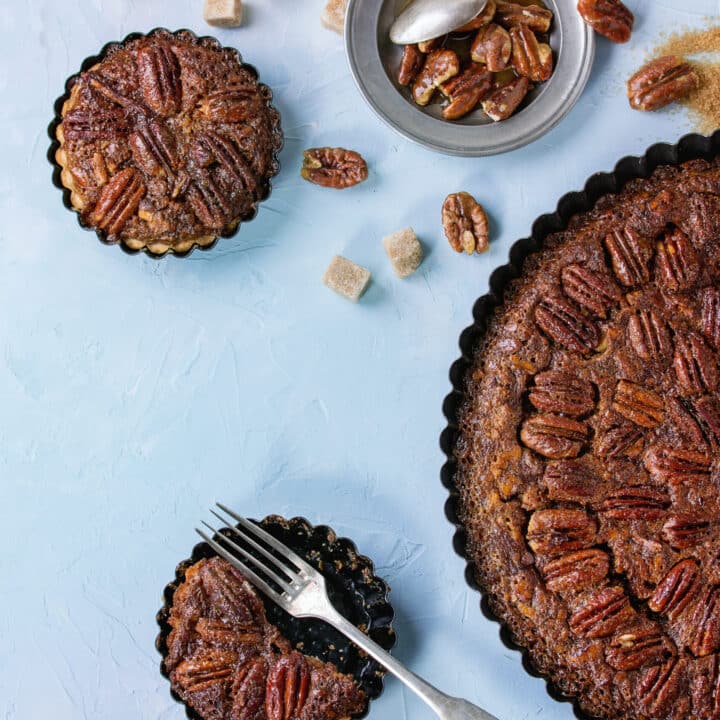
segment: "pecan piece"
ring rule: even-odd
[[[709,520],[692,513],[677,513],[668,518],[662,529],[662,538],[672,547],[677,550],[684,550],[702,543],[707,536],[710,525]]]
[[[649,665],[657,665],[673,654],[674,649],[668,638],[656,624],[647,624],[621,632],[613,637],[606,651],[606,662],[616,670],[623,671],[636,670]]]
[[[645,466],[652,476],[663,482],[677,487],[683,483],[702,481],[709,476],[712,459],[707,453],[693,450],[672,448],[665,446],[660,446],[650,450],[645,459]]]
[[[539,328],[555,342],[571,350],[584,354],[593,351],[600,344],[600,330],[594,321],[586,316],[572,304],[560,297],[550,297],[540,301],[535,311],[535,321]]]
[[[522,76],[516,78],[505,84],[498,87],[489,93],[482,101],[482,107],[484,111],[492,120],[496,122],[504,120],[508,118],[515,112],[522,102],[530,89],[530,83],[527,78]]]
[[[584,589],[600,582],[607,577],[610,567],[609,555],[600,549],[589,549],[561,556],[547,563],[543,569],[543,576],[548,589],[554,592],[561,592],[576,591]]]
[[[306,660],[299,652],[293,652],[278,659],[270,670],[267,680],[266,700],[265,704],[268,720],[290,720],[298,715],[302,709],[308,694],[310,682],[310,671]]]
[[[443,111],[443,117],[448,120],[454,120],[459,119],[475,109],[483,96],[489,91],[493,84],[493,76],[482,64],[472,62],[464,72],[440,86],[440,90],[450,101]]]
[[[586,423],[578,420],[550,413],[542,413],[529,418],[523,422],[520,433],[520,438],[525,445],[539,454],[550,459],[576,458],[584,447],[588,439],[589,429]]]
[[[418,48],[416,44],[409,44],[404,47],[400,68],[398,74],[398,82],[400,85],[407,86],[414,81],[424,62],[424,55]]]
[[[545,509],[534,512],[530,518],[527,530],[527,540],[530,547],[537,555],[554,556],[562,555],[591,547],[595,542],[597,531],[597,522],[582,510],[560,509]]]
[[[545,33],[549,31],[553,16],[551,11],[543,7],[536,5],[522,5],[518,3],[505,2],[498,0],[497,5],[496,18],[499,23],[507,27],[511,27],[519,25],[525,25],[535,32],[541,33]]]
[[[642,309],[629,317],[627,331],[629,343],[639,357],[645,360],[668,360],[674,351],[669,330],[664,320],[652,309]]]
[[[631,455],[637,454],[640,451],[643,439],[642,431],[634,424],[627,422],[623,422],[609,428],[602,436],[597,448],[597,453],[602,457],[611,458],[615,458],[624,454]]]
[[[714,447],[720,440],[720,409],[715,398],[708,396],[703,396],[692,401],[692,405],[696,426],[700,431],[703,441]]]
[[[664,419],[664,404],[662,399],[657,393],[625,380],[620,380],[616,388],[613,404],[613,408],[627,419],[642,427],[652,428],[660,426]]]
[[[366,180],[368,176],[368,169],[365,161],[359,153],[341,148],[333,148],[325,147],[305,150],[303,165],[301,172],[302,177],[311,182],[328,188],[343,189],[356,185]]]
[[[632,620],[635,614],[624,591],[621,587],[609,587],[602,590],[587,600],[584,606],[575,612],[570,618],[569,622],[571,631],[577,635],[592,639],[606,637],[613,634],[623,625]]]
[[[702,327],[704,335],[708,340],[716,349],[720,349],[720,288],[711,286],[704,289],[702,293]]]
[[[629,227],[614,231],[605,238],[605,247],[610,255],[612,266],[616,276],[622,285],[630,287],[646,283],[650,280],[649,261],[652,254],[652,250],[648,242]]]
[[[625,43],[630,39],[634,23],[634,14],[619,0],[579,0],[577,8],[584,21],[597,32],[615,43]]]
[[[111,235],[118,233],[136,212],[141,200],[145,194],[146,189],[137,170],[130,168],[126,168],[113,176],[103,188],[91,216],[92,224]]]
[[[266,661],[261,656],[249,660],[238,669],[232,688],[233,703],[231,716],[232,720],[256,720],[264,705],[266,694],[266,686],[268,670]]]
[[[566,295],[596,316],[603,319],[607,318],[609,308],[622,299],[622,292],[612,279],[605,273],[594,272],[578,264],[574,264],[564,267],[561,273],[561,281],[563,289]]]
[[[435,50],[428,55],[423,66],[414,81],[412,89],[413,98],[418,105],[425,106],[429,104],[437,88],[460,72],[460,62],[456,53],[451,50]]]
[[[720,649],[720,587],[715,586],[706,589],[700,597],[695,609],[690,626],[692,630],[692,637],[689,644],[690,651],[697,657],[705,657]]]
[[[137,166],[149,175],[157,175],[164,174],[169,177],[173,178],[177,164],[177,159],[175,138],[161,122],[155,119],[138,123],[136,131],[130,135],[129,142],[134,160]]]
[[[517,73],[535,82],[540,82],[548,80],[552,74],[553,68],[553,57],[552,50],[548,44],[539,42],[534,32],[526,25],[521,24],[510,28],[510,34],[512,45],[512,64]]]
[[[546,412],[567,415],[573,417],[580,417],[589,413],[595,408],[595,399],[596,393],[594,385],[589,381],[579,377],[570,371],[551,371],[553,370],[537,374],[534,379],[534,384],[529,393],[528,399],[534,407],[542,412]]]
[[[717,363],[714,353],[699,336],[692,334],[686,337],[676,336],[674,366],[678,382],[686,394],[695,395],[716,390],[718,386],[718,370]]]
[[[247,120],[256,111],[257,87],[253,85],[240,82],[231,82],[225,88],[211,92],[199,105],[200,112],[204,114],[208,119],[215,121],[237,123]]]
[[[676,228],[667,233],[661,242],[657,243],[657,250],[656,265],[660,280],[663,286],[671,292],[677,292],[688,288],[693,285],[699,274],[700,267],[697,254],[687,236],[680,229]]]
[[[484,9],[473,19],[467,23],[455,29],[453,32],[458,33],[463,33],[477,30],[485,26],[491,22],[496,12],[496,5],[495,0],[488,0],[488,1]]]
[[[163,45],[149,46],[142,47],[138,52],[136,60],[138,72],[138,79],[146,103],[156,113],[163,116],[169,116],[175,114],[180,110],[182,98],[182,88],[180,64],[175,54],[170,48]]]
[[[543,477],[543,482],[548,491],[548,497],[553,501],[568,502],[584,504],[590,500],[595,495],[599,482],[588,467],[575,460],[562,460],[547,465]]]
[[[175,680],[186,692],[193,693],[202,692],[219,683],[229,683],[232,678],[234,664],[237,660],[237,654],[233,651],[212,649],[201,651],[196,655],[180,663],[173,672]]]
[[[442,210],[442,220],[445,234],[452,248],[457,252],[464,251],[468,254],[485,252],[489,245],[489,232],[487,216],[482,206],[469,194],[465,192],[449,194],[444,202]]]
[[[68,141],[77,140],[91,141],[111,139],[126,133],[129,124],[126,115],[118,108],[105,108],[98,105],[92,112],[82,108],[78,108],[71,111],[63,118],[62,125],[63,135]]]
[[[645,713],[651,717],[664,717],[674,701],[676,700],[682,689],[682,666],[675,658],[671,658],[663,664],[648,668],[642,675],[638,688],[641,705]]]
[[[691,65],[678,56],[665,56],[651,61],[646,64],[629,79],[627,87],[627,94],[631,107],[637,110],[652,111],[684,98],[697,88],[700,80]]]
[[[693,600],[699,589],[701,580],[699,567],[695,561],[690,559],[685,559],[675,565],[657,586],[653,594],[648,601],[648,607],[653,611],[667,616],[670,620],[674,620],[689,604]]]
[[[635,486],[617,490],[608,495],[599,505],[598,511],[608,518],[622,520],[654,520],[664,516],[670,504],[670,498],[667,493],[657,488],[644,486]]]
[[[484,63],[488,71],[499,72],[507,68],[512,52],[512,41],[510,35],[506,29],[494,23],[491,23],[479,31],[471,47],[471,57],[474,62]]]

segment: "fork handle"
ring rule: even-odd
[[[442,692],[407,668],[335,610],[331,615],[322,618],[332,625],[406,685],[411,690],[424,700],[436,713],[443,720],[498,720],[494,716],[465,700],[450,696]]]

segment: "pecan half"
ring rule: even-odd
[[[650,521],[664,516],[670,504],[670,498],[667,493],[657,488],[645,486],[623,488],[615,491],[608,495],[598,506],[598,511],[608,518],[623,520],[643,520]]]
[[[708,340],[716,349],[720,349],[720,287],[709,286],[702,291],[702,327],[704,335]]]
[[[665,446],[659,446],[652,449],[645,458],[645,466],[652,476],[660,481],[677,487],[683,483],[702,481],[709,476],[712,459],[708,453],[694,450],[673,448]]]
[[[700,587],[701,579],[699,566],[694,560],[686,559],[677,563],[657,586],[653,594],[648,601],[648,606],[652,611],[668,616],[672,621],[686,608],[696,595]]]
[[[442,214],[442,221],[445,234],[452,248],[457,252],[464,251],[468,254],[485,252],[489,246],[489,232],[487,216],[482,206],[469,194],[465,192],[449,194],[443,203]]]
[[[163,45],[148,45],[139,50],[136,58],[138,73],[138,78],[145,102],[156,113],[163,116],[169,116],[179,112],[182,100],[182,88],[180,64],[175,54],[170,48]]]
[[[69,112],[63,119],[62,126],[64,138],[69,141],[78,140],[91,141],[109,139],[122,135],[127,131],[129,124],[125,113],[119,108],[112,107],[108,108],[99,105],[91,112],[83,108],[78,108]]]
[[[162,122],[155,119],[151,119],[146,121],[138,123],[136,131],[130,135],[129,142],[134,160],[137,166],[149,175],[163,175],[173,178],[177,164],[177,156],[175,139]]]
[[[698,256],[689,239],[680,229],[676,228],[666,233],[661,242],[657,243],[656,267],[660,282],[669,292],[677,292],[688,288],[693,285],[699,274],[700,270]]]
[[[495,0],[488,0],[483,11],[472,20],[456,29],[452,32],[459,33],[469,32],[480,29],[490,23],[495,15],[496,11],[496,5]]]
[[[682,690],[683,680],[682,666],[675,658],[671,658],[663,664],[651,667],[644,671],[638,686],[638,690],[641,706],[646,714],[651,717],[664,717],[672,704],[677,698]]]
[[[601,550],[593,548],[564,555],[548,562],[543,569],[543,576],[548,589],[554,592],[578,591],[599,583],[607,577],[610,567],[610,562],[608,554]]]
[[[697,428],[699,428],[702,440],[712,446],[716,446],[720,440],[720,408],[716,399],[710,396],[703,396],[692,401],[692,407]]]
[[[204,114],[208,119],[215,121],[237,123],[242,122],[251,117],[256,110],[257,90],[256,86],[238,82],[230,82],[222,89],[211,92],[199,105],[200,112]]]
[[[662,631],[660,627],[653,623],[622,631],[613,637],[606,651],[606,662],[616,670],[623,671],[636,670],[649,665],[657,665],[673,654],[674,649],[670,641]]]
[[[205,173],[187,187],[186,193],[189,203],[199,220],[209,228],[220,230],[232,219],[233,211],[233,204],[228,192],[209,173]]]
[[[642,432],[635,424],[627,422],[623,422],[609,428],[602,434],[597,447],[597,452],[599,456],[609,458],[615,458],[625,454],[632,455],[638,454],[641,448],[643,440],[643,436]]]
[[[303,707],[308,694],[310,682],[310,671],[306,660],[300,653],[294,652],[278,659],[270,670],[267,680],[266,709],[268,720],[289,720],[299,714]]]
[[[597,522],[582,510],[560,509],[545,509],[534,512],[530,518],[527,530],[527,540],[530,547],[537,555],[554,556],[562,555],[591,547],[596,540]]]
[[[333,148],[325,147],[305,150],[301,174],[304,179],[324,187],[339,189],[344,189],[358,184],[366,180],[368,176],[368,169],[365,161],[359,153],[341,148]]]
[[[508,118],[515,112],[522,102],[530,89],[530,83],[527,78],[522,76],[516,78],[505,84],[497,87],[486,96],[482,101],[482,107],[484,111],[492,120],[496,122],[504,120]]]
[[[578,461],[572,460],[563,460],[547,465],[543,477],[543,482],[548,491],[548,496],[552,501],[569,502],[584,504],[593,498],[597,490],[599,482],[590,469]]]
[[[650,61],[629,79],[627,87],[627,94],[631,107],[637,110],[652,111],[684,98],[697,88],[699,84],[699,78],[689,63],[677,56],[666,56]]]
[[[720,587],[715,586],[705,590],[700,597],[696,606],[690,626],[692,630],[692,635],[689,645],[690,651],[697,657],[705,657],[720,649]]]
[[[652,254],[652,249],[647,241],[630,228],[614,231],[605,238],[605,247],[610,255],[612,266],[616,276],[622,285],[630,287],[646,283],[650,280],[649,262]]]
[[[471,46],[471,57],[474,62],[484,63],[488,71],[499,72],[507,68],[512,52],[512,41],[510,35],[506,29],[494,23],[491,23],[479,31]]]
[[[141,200],[145,194],[146,189],[138,171],[132,168],[126,168],[113,176],[103,188],[91,216],[92,224],[111,235],[118,233],[136,212]]]
[[[562,269],[561,276],[562,288],[566,295],[594,315],[605,320],[610,308],[622,299],[622,292],[612,279],[605,273],[594,272],[578,264],[572,264]]]
[[[260,625],[264,614],[262,603],[250,587],[246,579],[236,570],[225,561],[218,558],[212,558],[203,564],[200,571],[203,591],[214,606],[221,612],[224,619],[234,626],[243,628],[253,625]]]
[[[534,32],[526,25],[520,25],[511,28],[510,35],[512,42],[512,64],[517,73],[535,82],[540,82],[548,80],[552,74],[553,68],[553,56],[551,47],[547,44],[539,42]]]
[[[608,636],[614,633],[622,626],[634,618],[635,614],[624,591],[621,587],[609,587],[602,590],[587,600],[584,606],[575,612],[570,618],[569,623],[571,631],[575,634],[584,637],[594,639]]]
[[[586,423],[578,420],[550,413],[542,413],[529,418],[523,422],[520,433],[520,438],[525,445],[539,454],[550,459],[576,458],[584,447],[588,439],[589,429]]]
[[[229,683],[232,679],[234,664],[237,660],[237,655],[234,651],[212,649],[201,651],[196,655],[180,663],[173,672],[176,682],[186,691],[192,693],[202,692],[219,683]]]
[[[489,91],[493,84],[493,75],[481,64],[473,62],[463,72],[442,85],[438,88],[450,101],[443,111],[443,117],[448,120],[454,120],[459,119],[475,109],[484,95]]]
[[[710,720],[720,720],[720,657],[716,654],[694,664],[697,671],[692,679],[692,688],[693,710],[696,718],[706,718]]]
[[[534,384],[529,393],[528,398],[532,405],[542,412],[556,413],[576,417],[580,417],[589,413],[595,408],[596,391],[594,385],[589,381],[579,377],[571,372],[553,370],[537,374],[534,379]]]
[[[416,44],[409,44],[404,47],[400,68],[398,74],[398,82],[400,85],[407,86],[414,81],[424,62],[425,58],[423,54],[418,48]]]
[[[634,23],[633,13],[619,0],[579,0],[577,8],[584,21],[597,32],[616,43],[625,43],[630,39]]]
[[[250,644],[254,645],[262,642],[262,634],[255,623],[244,625],[229,624],[223,621],[202,617],[197,622],[195,629],[204,642],[211,645],[227,646],[244,645]]]
[[[231,181],[239,184],[255,195],[258,187],[258,179],[246,159],[229,137],[210,130],[202,133],[197,133],[197,143],[202,146],[209,157],[218,163]]]
[[[412,91],[413,98],[418,105],[425,106],[429,104],[437,88],[460,72],[460,62],[456,53],[451,50],[435,50],[428,55],[422,68],[414,80]]]
[[[627,331],[629,343],[639,357],[645,360],[669,360],[673,352],[672,340],[666,323],[653,309],[642,309],[629,317]]]
[[[708,519],[693,513],[676,513],[669,517],[662,529],[662,538],[676,550],[684,550],[702,543],[706,538],[711,525]]]
[[[715,391],[718,386],[718,370],[716,358],[712,351],[699,336],[692,334],[685,337],[676,335],[674,366],[678,382],[686,394],[692,395]]]
[[[498,1],[497,5],[496,18],[499,23],[507,27],[521,25],[525,25],[535,32],[541,33],[545,33],[549,31],[553,16],[551,11],[543,7],[536,5],[524,5],[517,3]]]
[[[595,322],[573,305],[564,299],[556,296],[541,300],[535,310],[535,321],[539,328],[555,342],[571,350],[584,354],[591,352],[600,344],[600,331]]]
[[[613,404],[613,408],[627,419],[643,427],[652,428],[660,426],[664,419],[664,404],[662,398],[655,392],[625,380],[620,380],[616,388]]]
[[[249,660],[238,669],[232,688],[233,702],[231,720],[256,720],[264,705],[266,694],[266,684],[268,671],[267,664],[264,658],[258,657]]]

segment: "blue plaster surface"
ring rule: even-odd
[[[438,437],[444,425],[441,407],[460,331],[471,321],[471,307],[516,239],[528,234],[532,220],[592,174],[660,140],[674,141],[692,128],[683,110],[646,115],[629,110],[623,84],[662,33],[719,13],[720,3],[700,0],[630,0],[639,21],[631,44],[618,48],[600,39],[593,77],[577,107],[561,125],[529,147],[496,158],[462,159],[438,156],[396,137],[367,109],[351,81],[340,37],[319,27],[322,0],[247,0],[247,23],[240,29],[214,32],[203,23],[201,0],[38,0],[0,2],[0,443],[0,517],[3,540],[0,573],[0,719],[181,720],[184,710],[171,699],[153,645],[162,589],[196,541],[193,528],[217,499],[251,516],[300,514],[354,538],[393,587],[399,658],[443,688],[483,704],[502,720],[542,717],[569,720],[572,708],[554,702],[498,639],[498,626],[483,618],[451,546],[452,529],[444,518]],[[287,139],[272,197],[239,236],[183,260],[130,257],[81,230],[50,181],[46,129],[65,79],[106,42],[160,25],[209,32],[239,49],[274,90]],[[490,211],[493,240],[488,254],[470,259],[451,252],[440,230],[440,206],[447,192],[470,190]],[[369,182],[339,194],[303,182],[298,173],[303,147],[338,144],[360,150],[372,167]],[[357,307],[334,295],[319,282],[329,259],[339,252],[373,270],[373,284]],[[428,254],[419,272],[405,281],[395,278],[380,243],[383,235],[412,224]],[[430,718],[433,714],[391,680],[371,712],[375,719]]]

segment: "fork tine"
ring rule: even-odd
[[[231,548],[245,560],[254,564],[266,575],[274,581],[284,592],[289,593],[293,590],[288,580],[283,578],[271,567],[255,558],[246,550],[229,538],[218,532],[218,530],[204,521],[201,522],[218,537],[218,541]]]
[[[212,509],[209,511],[222,522],[226,527],[234,532],[245,542],[258,552],[286,575],[291,582],[297,574],[297,570],[286,565],[280,561],[278,557],[269,552],[268,550],[246,534],[241,532],[223,517]]]
[[[280,606],[284,608],[285,604],[282,596],[263,579],[231,553],[201,530],[196,527],[195,532],[206,542],[222,557],[226,560],[238,570],[259,589]]]
[[[252,534],[280,553],[284,557],[294,564],[298,568],[303,570],[309,574],[313,575],[317,573],[315,569],[287,546],[280,542],[261,527],[252,523],[245,518],[237,514],[221,503],[215,503],[218,507],[231,517],[248,532]]]

